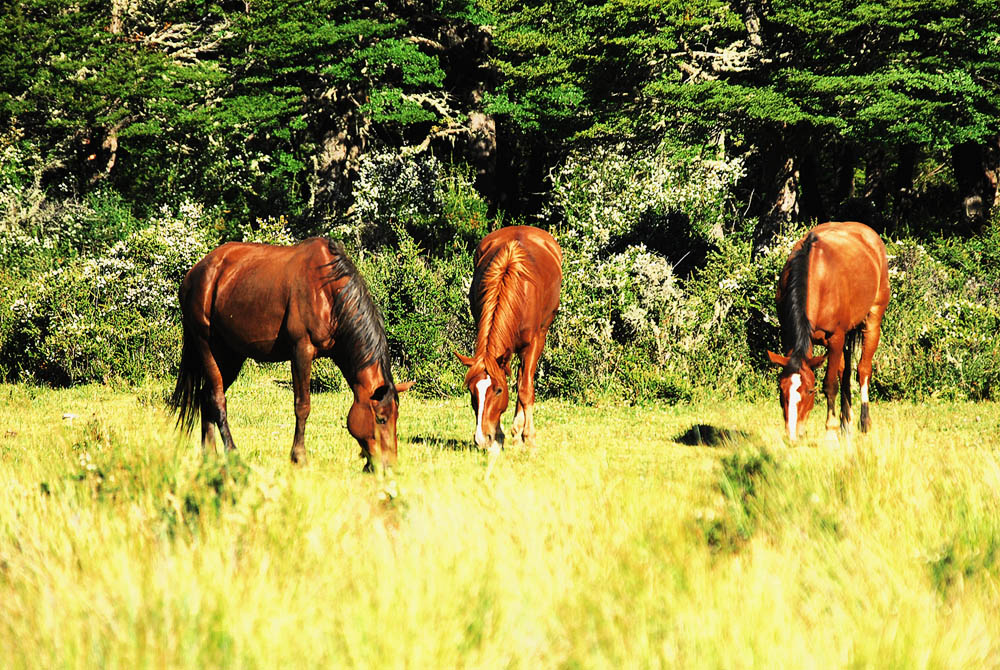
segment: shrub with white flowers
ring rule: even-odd
[[[164,375],[175,363],[179,340],[177,293],[183,274],[207,252],[211,246],[203,227],[191,224],[204,214],[199,206],[187,204],[174,214],[164,208],[144,226],[98,256],[74,258],[60,266],[33,276],[18,285],[4,314],[0,314],[0,370],[6,378],[61,384],[69,384],[121,377],[135,381],[150,375]]]
[[[590,378],[638,400],[689,397],[691,381],[679,378],[687,372],[678,361],[681,346],[693,346],[690,334],[694,314],[690,296],[686,294],[670,260],[658,250],[680,241],[650,239],[642,224],[651,218],[684,217],[695,239],[717,245],[725,240],[732,209],[731,186],[743,171],[739,162],[706,160],[662,146],[655,150],[635,152],[601,149],[573,155],[552,174],[552,197],[541,218],[557,223],[554,231],[564,251],[564,280],[560,313],[553,328],[550,350],[543,365],[550,378],[541,384],[549,391],[574,394],[589,382],[580,378],[579,368],[586,367]],[[677,249],[679,258],[686,250]]]

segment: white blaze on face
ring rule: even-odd
[[[798,390],[801,385],[801,375],[797,373],[791,376],[791,384],[789,388],[787,417],[789,438],[792,440],[796,440],[797,418],[797,408],[798,404],[801,399],[801,395]]]
[[[486,437],[482,430],[482,423],[486,394],[491,385],[491,378],[487,375],[485,378],[476,383],[476,389],[478,397],[477,410],[477,422],[475,436],[475,441],[477,445],[482,446],[486,441]]]

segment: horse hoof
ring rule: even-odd
[[[305,451],[298,452],[300,451],[293,450],[290,456],[291,462],[298,465],[305,465],[307,462],[307,456]]]

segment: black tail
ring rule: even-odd
[[[862,331],[862,327],[860,326],[848,332],[845,339],[844,352],[844,368],[841,380],[841,430],[846,431],[849,427],[851,415],[851,377],[853,366],[853,354],[856,342],[861,337]]]
[[[196,344],[193,337],[185,326],[180,366],[176,385],[169,402],[171,409],[177,413],[177,426],[186,432],[191,433],[200,412],[200,398],[202,389],[204,385],[204,376],[202,362],[196,348]]]

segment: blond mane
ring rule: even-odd
[[[505,376],[497,361],[516,340],[521,322],[521,304],[525,287],[534,281],[528,267],[530,257],[517,241],[512,240],[499,248],[487,262],[478,283],[480,311],[475,353],[476,362],[468,371],[467,382],[484,369],[491,377],[500,378]]]

